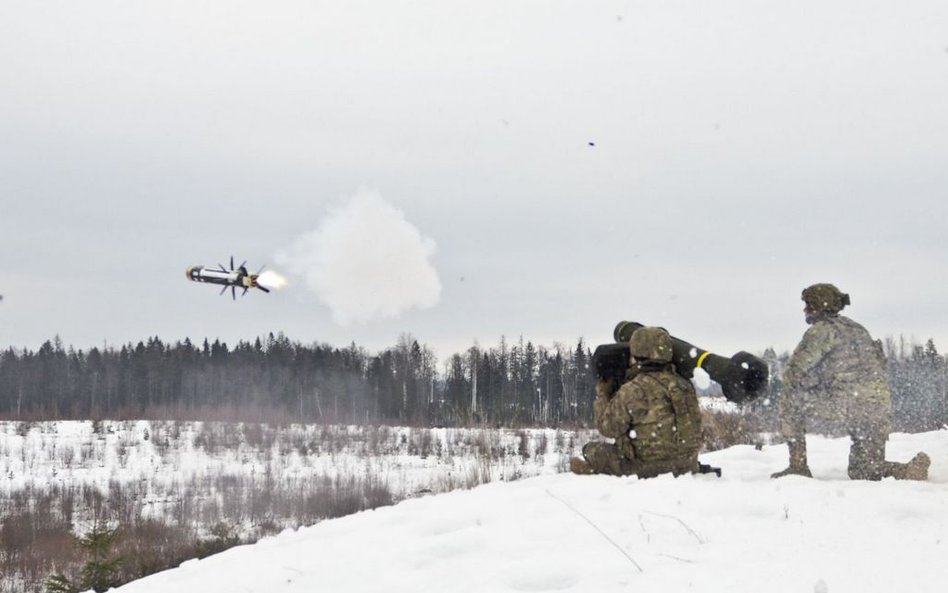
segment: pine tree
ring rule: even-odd
[[[90,532],[84,536],[74,538],[74,542],[80,549],[91,557],[81,568],[78,581],[74,582],[62,574],[53,575],[46,580],[46,593],[74,593],[91,590],[101,593],[121,584],[120,573],[122,558],[113,554],[113,547],[118,536],[118,531],[97,523]]]

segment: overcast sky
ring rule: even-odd
[[[406,332],[433,347],[442,359],[477,342],[486,347],[521,336],[541,344],[608,341],[617,320],[666,326],[672,334],[727,356],[737,350],[792,349],[805,329],[799,291],[812,282],[834,282],[853,299],[846,312],[878,337],[905,335],[948,349],[948,6],[944,0],[763,2],[748,0],[667,1],[283,1],[48,2],[0,0],[0,304],[0,347],[35,347],[55,335],[80,348],[148,338],[235,341],[282,331],[294,340],[384,349]],[[264,264],[290,279],[283,290],[232,300],[184,278],[187,266],[226,264],[230,254],[253,270]]]

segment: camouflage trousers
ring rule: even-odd
[[[699,469],[699,463],[696,455],[686,458],[647,462],[629,458],[622,454],[617,446],[613,444],[600,442],[590,442],[583,447],[582,454],[591,467],[596,473],[619,476],[637,475],[642,478],[648,478],[671,472],[676,476],[688,473],[697,473]]]
[[[833,430],[844,430],[851,438],[848,471],[850,479],[879,480],[891,473],[898,464],[885,462],[885,449],[890,429],[891,406],[886,401],[866,401],[853,398],[835,397],[830,394],[818,394],[785,392],[778,403],[781,435],[790,442],[801,443],[805,449],[805,432],[815,425]]]

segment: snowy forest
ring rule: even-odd
[[[589,426],[595,379],[591,371],[591,347],[580,338],[574,346],[538,346],[521,338],[512,344],[502,337],[496,346],[485,348],[475,345],[440,362],[430,348],[407,335],[395,345],[374,355],[353,343],[345,349],[317,343],[306,345],[272,333],[253,342],[241,341],[232,347],[217,340],[196,345],[188,339],[169,344],[155,336],[137,344],[81,350],[65,346],[58,337],[45,342],[37,351],[9,349],[0,354],[0,418],[12,420],[63,419],[192,419],[410,425],[415,426]],[[894,429],[909,432],[937,429],[948,422],[948,368],[931,339],[923,345],[901,338],[887,338],[884,343],[893,395]],[[770,392],[758,399],[771,405],[780,397],[782,368],[790,354],[769,348],[760,355],[771,368]]]

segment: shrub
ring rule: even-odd
[[[705,451],[712,451],[722,449],[736,445],[743,444],[758,446],[762,445],[762,440],[759,423],[753,416],[742,414],[717,411],[702,410],[702,435]]]
[[[75,538],[76,546],[92,557],[81,568],[78,581],[74,582],[62,574],[57,574],[48,578],[46,582],[47,593],[75,593],[82,591],[93,590],[97,593],[101,593],[121,584],[119,572],[122,564],[122,557],[112,555],[112,549],[118,536],[118,530],[110,529],[101,524],[96,524],[90,532],[84,536]]]

